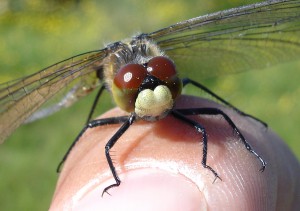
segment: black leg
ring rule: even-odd
[[[105,87],[106,86],[102,85],[97,94],[95,98],[89,113],[86,123],[87,126],[90,121],[97,105],[98,103],[98,101],[102,93],[105,88]]]
[[[128,120],[128,116],[122,116],[118,117],[115,117],[102,119],[94,120],[88,123],[81,131],[71,145],[61,161],[58,166],[56,171],[60,173],[61,167],[67,158],[72,149],[79,140],[80,138],[85,132],[88,128],[92,128],[105,125],[117,124],[126,122]]]
[[[250,152],[260,161],[262,166],[260,169],[261,172],[263,172],[265,168],[267,163],[254,151],[243,135],[230,118],[230,117],[221,110],[216,108],[192,108],[190,109],[177,109],[176,111],[184,115],[200,115],[198,114],[207,115],[221,115],[227,122],[232,128],[239,137],[241,141],[249,152]]]
[[[131,114],[129,118],[127,118],[127,119],[121,127],[113,136],[107,143],[105,147],[105,153],[109,166],[114,178],[116,183],[110,185],[103,190],[102,195],[102,197],[105,192],[109,194],[107,191],[111,188],[119,186],[121,182],[116,171],[112,160],[109,151],[110,153],[110,150],[114,145],[117,141],[122,135],[129,127],[131,125],[132,125],[136,118],[135,114]]]
[[[203,147],[202,164],[203,167],[208,169],[214,174],[215,178],[213,182],[218,178],[221,180],[221,179],[218,175],[215,170],[208,165],[207,164],[207,153],[208,147],[207,138],[207,134],[205,128],[198,123],[188,118],[181,113],[176,110],[174,110],[170,112],[174,115],[173,116],[193,126],[197,131],[198,132],[202,134]]]
[[[227,106],[231,108],[240,114],[244,116],[250,117],[251,118],[259,122],[265,126],[266,127],[268,127],[267,123],[266,123],[259,119],[249,114],[245,113],[234,106],[220,97],[216,94],[201,84],[188,78],[183,78],[185,79],[182,79],[183,86],[186,86],[187,84],[191,84],[199,88],[205,92],[212,96]]]

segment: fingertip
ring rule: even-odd
[[[120,186],[109,190],[110,196],[106,194],[101,198],[102,190],[114,182],[103,151],[105,144],[118,129],[121,125],[108,125],[88,130],[72,151],[61,174],[57,189],[57,195],[54,199],[55,206],[60,208],[65,207],[87,210],[141,210],[145,206],[149,206],[149,210],[160,210],[162,202],[167,205],[164,210],[187,210],[189,204],[200,206],[189,210],[205,210],[207,204],[216,208],[223,204],[231,205],[240,208],[262,198],[268,189],[263,187],[271,187],[272,182],[267,181],[272,171],[268,170],[265,174],[258,174],[259,167],[255,158],[233,134],[232,130],[225,121],[219,118],[193,117],[205,127],[209,135],[208,165],[212,166],[224,180],[212,184],[213,178],[211,172],[201,166],[201,136],[193,128],[170,115],[162,120],[154,123],[140,121],[133,125],[120,139],[114,148],[115,153],[114,160],[115,166],[122,182]],[[256,149],[261,146],[265,146],[268,140],[261,138],[257,141],[255,137],[259,132],[253,125],[249,124],[248,118],[242,118],[238,115],[232,114],[233,118],[242,124],[242,130],[250,140],[252,146]],[[195,186],[185,193],[186,184],[188,180],[184,182],[175,181],[174,177],[184,177],[180,175],[167,175],[164,180],[162,176],[154,176],[159,172],[141,173],[140,168],[162,169],[167,171],[176,170],[195,183]],[[204,106],[208,107],[217,106],[208,101],[190,97],[182,97],[177,104],[180,108]],[[118,109],[114,109],[100,118],[110,117],[124,114]],[[131,173],[135,168],[138,173]],[[240,202],[232,205],[232,201]],[[248,200],[250,195],[254,200]],[[152,208],[148,203],[152,201]],[[84,188],[90,189],[88,193]],[[264,133],[259,137],[265,137]],[[110,177],[111,181],[105,181]],[[253,184],[256,184],[254,192]],[[92,186],[97,183],[97,187]],[[60,196],[62,200],[58,201]],[[186,207],[182,208],[182,204]]]

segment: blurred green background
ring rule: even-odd
[[[104,44],[130,37],[138,32],[150,32],[177,22],[204,14],[245,4],[243,0],[225,0],[221,1],[213,0],[158,0],[146,2],[135,0],[114,1],[44,0],[0,0],[0,83],[27,75],[58,61],[86,51],[102,48]],[[0,210],[44,210],[48,209],[58,176],[55,171],[57,165],[71,143],[82,127],[87,116],[94,93],[72,107],[47,118],[21,127],[0,146]],[[202,82],[239,108],[263,120],[284,139],[299,159],[300,157],[299,127],[300,123],[300,85],[299,62],[296,62],[277,66],[263,71],[252,71],[209,79]],[[113,106],[111,101],[107,96],[98,114]],[[252,3],[258,1],[246,1]]]

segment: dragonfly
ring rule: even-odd
[[[205,77],[231,73],[253,69],[261,69],[273,65],[298,59],[300,54],[300,0],[272,0],[226,10],[186,20],[150,33],[142,33],[131,38],[109,44],[104,48],[83,53],[61,61],[28,76],[1,84],[0,85],[0,142],[2,142],[21,125],[50,115],[63,108],[71,105],[93,91],[98,90],[85,126],[79,134],[59,164],[58,172],[72,149],[87,129],[109,124],[123,124],[107,143],[105,149],[106,158],[116,183],[104,188],[103,193],[121,184],[110,155],[110,150],[126,130],[137,120],[158,121],[168,115],[172,115],[183,122],[196,128],[203,143],[202,167],[209,169],[215,177],[221,179],[217,172],[207,164],[207,147],[208,137],[205,129],[201,124],[190,119],[190,115],[221,115],[231,127],[249,152],[261,162],[261,172],[265,169],[266,163],[263,159],[249,144],[230,117],[220,109],[208,108],[174,109],[174,105],[184,86],[192,85],[206,92],[219,101],[242,115],[259,121],[266,127],[265,123],[254,117],[241,111],[198,82]],[[128,116],[91,120],[94,111],[104,90],[109,91],[117,106],[128,112]],[[44,108],[43,105],[52,98],[60,93],[67,86],[71,87],[58,103]],[[197,69],[196,74],[188,69]]]

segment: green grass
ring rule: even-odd
[[[184,0],[160,1],[151,1],[151,3],[143,3],[137,0],[117,1],[83,1],[79,4],[75,4],[71,1],[65,1],[59,4],[55,1],[29,0],[25,1],[6,1],[9,6],[0,8],[0,83],[9,80],[29,74],[58,61],[80,53],[102,47],[104,43],[123,39],[137,32],[149,32],[189,18],[226,8],[243,5],[244,1],[214,1],[188,1]],[[0,159],[1,173],[0,188],[1,192],[0,205],[0,210],[46,210],[49,206],[57,178],[55,168],[68,147],[78,132],[82,127],[93,99],[93,94],[71,108],[62,111],[50,117],[37,122],[20,127],[0,148]],[[299,95],[300,97],[299,72],[299,62],[281,65],[262,71],[252,71],[202,81],[207,85],[238,107],[266,121],[287,143],[300,159],[299,135],[300,115]],[[105,104],[98,113],[101,113],[113,105],[107,95],[104,100]],[[60,123],[64,122],[64,129]]]

